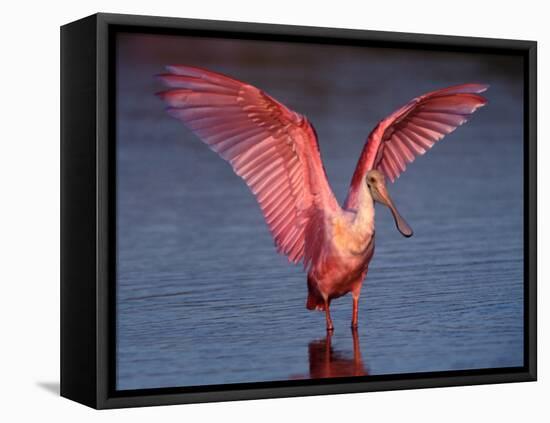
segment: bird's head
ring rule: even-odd
[[[404,237],[411,237],[413,233],[412,229],[398,211],[395,206],[387,190],[384,175],[379,171],[374,169],[369,171],[366,176],[365,181],[374,201],[382,204],[388,207],[392,213],[398,230]]]

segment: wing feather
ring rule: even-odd
[[[486,104],[487,100],[479,94],[487,90],[488,85],[482,84],[463,84],[430,92],[414,99],[380,122],[368,137],[355,171],[344,207],[352,210],[357,207],[359,187],[367,172],[372,169],[377,169],[383,172],[393,183],[406,169],[408,164],[412,162],[417,156],[422,155],[444,137],[466,122],[475,111]]]
[[[319,231],[322,227],[323,213],[339,210],[339,206],[329,186],[322,163],[315,131],[306,118],[292,111],[259,89],[227,76],[196,67],[178,65],[166,67],[168,72],[157,76],[169,89],[158,94],[167,105],[167,113],[181,121],[218,155],[230,163],[235,173],[241,177],[255,195],[279,252],[286,254],[292,262],[304,261],[304,265],[308,265],[316,247],[306,244],[307,240],[314,240],[306,231]]]

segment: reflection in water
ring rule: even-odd
[[[368,370],[363,362],[360,350],[359,336],[356,329],[352,329],[353,349],[352,353],[339,351],[333,349],[331,339],[333,334],[329,331],[324,339],[310,342],[308,347],[309,353],[309,378],[326,378],[368,375]]]

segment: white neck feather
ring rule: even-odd
[[[374,231],[374,221],[375,217],[374,202],[369,189],[366,183],[362,183],[358,198],[358,206],[355,217],[353,221],[353,229],[365,235],[371,235]]]

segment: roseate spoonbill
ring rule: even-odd
[[[167,113],[180,120],[217,154],[231,165],[235,173],[243,179],[255,196],[274,240],[278,252],[286,255],[293,264],[302,261],[307,274],[308,295],[305,307],[311,310],[325,310],[327,331],[334,329],[329,309],[332,300],[351,292],[353,301],[352,328],[358,326],[358,298],[374,251],[375,219],[374,202],[381,203],[390,209],[399,232],[408,238],[414,233],[398,211],[387,190],[385,180],[394,181],[418,155],[422,155],[443,137],[465,122],[480,107],[486,104],[486,99],[479,95],[489,87],[483,84],[463,84],[430,92],[414,99],[378,123],[368,137],[361,154],[343,208],[339,205],[329,185],[323,165],[315,131],[306,117],[291,110],[258,88],[224,75],[196,67],[177,65],[167,67],[167,72],[157,76],[169,89],[157,95],[168,104]]]

